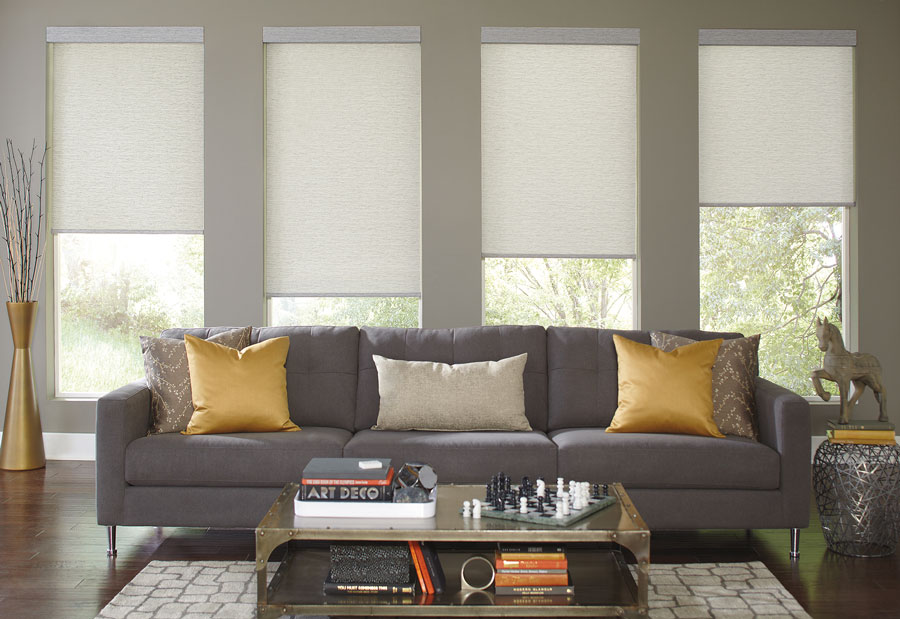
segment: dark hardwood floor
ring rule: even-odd
[[[135,527],[118,528],[119,557],[109,561],[105,555],[105,528],[96,525],[94,497],[94,462],[50,461],[44,470],[17,473],[0,471],[0,618],[50,617],[68,619],[91,618],[151,560],[253,560],[253,532],[244,531]],[[801,559],[792,563],[788,557],[788,532],[783,530],[666,532],[653,535],[653,559],[654,563],[762,561],[815,618],[900,617],[900,553],[880,559],[856,559],[827,552],[811,500],[811,526],[801,534]]]

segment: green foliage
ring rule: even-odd
[[[822,353],[817,349],[814,323],[816,316],[841,324],[841,258],[842,208],[748,207],[744,208],[702,208],[700,215],[700,298],[701,325],[703,329],[737,331],[747,334],[761,333],[760,375],[804,395],[815,395],[809,377],[810,371],[821,366]]]
[[[64,354],[59,357],[60,388],[65,393],[102,393],[110,391],[142,377],[144,372],[140,348],[135,337],[115,330],[105,330],[92,321],[63,316],[60,321],[59,339]]]
[[[203,294],[202,236],[167,235],[106,235],[66,234],[59,236],[60,265],[59,318],[60,322],[59,377],[58,389],[65,393],[101,393],[118,387],[141,376],[143,372],[138,335],[157,335],[164,329],[181,326],[200,326],[203,322]]]
[[[632,261],[627,259],[496,258],[485,258],[484,263],[484,276],[485,324],[538,324],[546,326],[585,326],[622,329],[633,328],[632,297]]]
[[[417,327],[419,323],[419,299],[414,297],[276,297],[271,299],[271,325],[326,325],[349,326]]]

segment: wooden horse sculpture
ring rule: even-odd
[[[839,390],[840,404],[839,424],[848,424],[853,409],[867,386],[871,388],[880,408],[879,421],[888,421],[887,410],[887,394],[883,383],[881,366],[875,355],[860,353],[852,353],[846,350],[840,333],[836,326],[828,322],[827,318],[822,321],[816,318],[816,333],[819,349],[825,352],[822,369],[814,370],[810,375],[817,394],[825,401],[830,400],[831,394],[825,391],[821,383],[821,379],[836,382]],[[853,386],[852,397],[850,393],[851,382]]]

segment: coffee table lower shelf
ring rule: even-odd
[[[447,592],[433,596],[417,595],[324,595],[322,585],[329,569],[329,553],[327,548],[305,547],[293,541],[268,588],[267,603],[259,605],[259,617],[276,617],[286,614],[433,616],[615,616],[640,615],[637,587],[620,551],[604,547],[582,548],[568,552],[571,580],[575,588],[575,596],[495,596],[492,591],[466,592],[460,590],[459,572],[463,561],[474,554],[492,557],[492,547],[483,545],[469,546],[460,544],[439,548],[440,560],[447,579]]]

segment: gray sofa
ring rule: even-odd
[[[613,332],[649,344],[649,332],[530,326],[502,326],[438,330],[336,327],[273,327],[253,329],[252,342],[286,335],[292,339],[286,364],[289,411],[302,432],[184,436],[180,434],[147,435],[150,419],[150,393],[144,381],[133,382],[97,400],[97,522],[110,528],[110,551],[115,551],[115,525],[255,527],[285,483],[296,480],[310,458],[319,456],[390,457],[402,461],[425,461],[433,465],[442,482],[482,483],[500,469],[515,477],[524,476],[622,482],[649,526],[654,530],[717,528],[791,528],[792,554],[797,552],[798,529],[808,526],[810,481],[809,405],[803,398],[766,380],[757,379],[756,394],[760,442],[730,436],[723,439],[684,435],[604,433],[617,407],[617,359],[612,340]],[[457,363],[499,359],[528,352],[524,378],[526,412],[533,432],[403,432],[370,430],[378,415],[379,397],[373,353],[389,358]],[[223,328],[169,329],[162,336],[182,338],[185,333],[207,338]],[[693,331],[670,331],[693,339],[730,338],[740,334]]]

